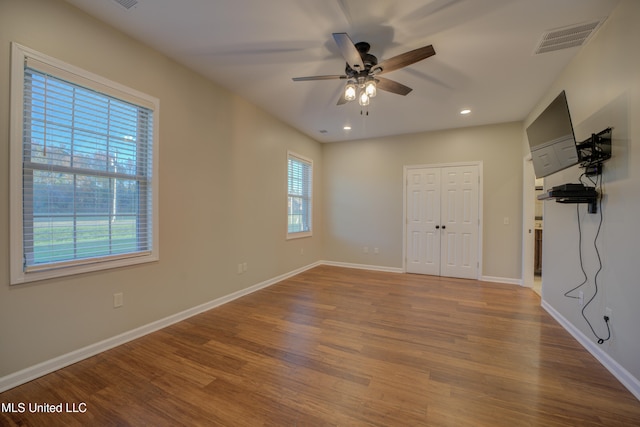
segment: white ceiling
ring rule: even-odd
[[[113,0],[66,0],[78,7],[246,98],[318,141],[329,142],[523,120],[580,47],[537,55],[533,53],[544,32],[606,17],[619,0],[205,0],[141,0],[129,10]],[[345,80],[293,82],[292,77],[344,73],[345,62],[332,38],[333,32],[347,32],[355,42],[366,41],[371,44],[371,52],[380,61],[432,43],[437,55],[384,76],[414,89],[406,97],[385,92],[372,99],[366,117],[357,102],[336,106]],[[473,112],[465,117],[458,114],[462,108],[470,108]],[[345,125],[353,126],[351,131],[342,130]]]

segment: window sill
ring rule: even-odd
[[[81,264],[76,264],[64,266],[60,266],[52,265],[50,269],[42,269],[35,271],[18,271],[11,275],[11,285],[15,285],[43,280],[80,274],[146,263],[159,261],[159,256],[152,253],[147,253],[149,254],[120,257],[116,259],[102,260],[98,259],[94,260],[86,260]]]
[[[292,233],[288,233],[286,237],[287,240],[297,239],[301,238],[312,237],[312,232],[310,231],[308,232],[302,232]]]

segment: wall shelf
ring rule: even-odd
[[[558,203],[569,204],[583,203],[588,204],[588,213],[597,213],[597,204],[599,197],[597,190],[593,187],[587,187],[580,184],[565,184],[553,188],[547,192],[538,196],[538,200],[554,200]]]

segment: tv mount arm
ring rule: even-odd
[[[610,127],[596,134],[592,134],[590,138],[576,144],[578,155],[578,159],[580,163],[580,167],[584,169],[587,176],[600,175],[602,172],[603,162],[612,157],[612,128]]]

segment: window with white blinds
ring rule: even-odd
[[[157,100],[143,98],[103,79],[96,79],[87,73],[19,47],[13,47],[22,51],[22,55],[14,55],[13,61],[21,60],[19,88],[11,88],[20,94],[21,129],[12,134],[12,148],[20,147],[20,159],[12,158],[12,168],[20,167],[20,183],[12,182],[12,190],[20,186],[20,218],[15,215],[11,219],[21,223],[21,237],[19,246],[21,251],[20,271],[12,275],[14,283],[87,271],[123,265],[157,259],[155,216],[156,181],[154,177],[154,123]]]
[[[312,161],[296,154],[288,151],[288,229],[287,238],[305,237],[310,236],[312,232],[312,185],[313,165]]]

